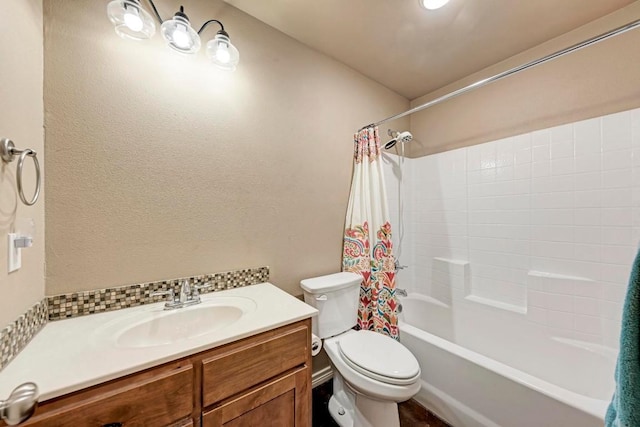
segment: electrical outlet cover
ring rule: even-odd
[[[10,273],[15,271],[21,268],[21,249],[16,247],[14,243],[17,237],[17,233],[8,233],[8,272]]]

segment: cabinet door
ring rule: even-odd
[[[243,427],[250,426],[273,427],[310,427],[311,423],[309,383],[307,378],[309,374],[308,368],[304,367],[253,389],[203,414],[203,420],[202,427]]]

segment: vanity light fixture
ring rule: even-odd
[[[450,0],[419,0],[420,5],[424,8],[428,10],[435,10],[440,8],[447,4]]]
[[[147,0],[151,6],[157,20],[160,24],[162,35],[168,46],[174,50],[184,54],[195,54],[201,49],[200,35],[208,25],[215,23],[219,25],[220,29],[214,38],[207,43],[207,55],[213,64],[220,69],[231,71],[235,70],[239,60],[239,51],[230,41],[229,35],[220,21],[213,19],[206,21],[197,32],[193,28],[188,17],[181,6],[179,11],[175,13],[172,19],[166,20],[162,19],[153,1]],[[107,7],[107,11],[109,18],[114,25],[116,33],[123,38],[138,40],[149,39],[155,34],[155,24],[152,17],[142,7],[139,0],[112,0]]]

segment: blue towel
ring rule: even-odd
[[[640,427],[640,251],[635,258],[630,278],[623,310],[620,344],[620,349],[615,372],[616,388],[605,418],[605,427]]]

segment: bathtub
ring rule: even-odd
[[[455,309],[428,296],[412,293],[400,300],[403,307],[400,325],[400,340],[418,359],[422,368],[421,389],[415,399],[455,427],[497,426],[506,427],[601,427],[614,388],[613,375],[616,357],[615,350],[603,346],[562,337],[549,336],[544,329],[526,321],[523,316],[480,306],[464,300],[456,304]]]

